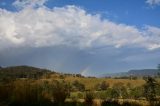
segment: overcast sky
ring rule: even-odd
[[[28,65],[45,68],[67,73],[80,73],[84,75],[99,75],[107,73],[127,71],[131,69],[137,69],[156,68],[160,61],[160,0],[0,0],[0,65],[3,66]]]

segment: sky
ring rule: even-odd
[[[134,69],[141,69],[156,68],[158,63],[160,65],[160,0],[0,0],[0,66],[6,67],[11,66],[26,65],[49,69],[65,73],[79,73],[86,76],[96,76],[108,73],[125,72]]]

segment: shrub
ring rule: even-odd
[[[12,92],[13,86],[10,82],[9,84],[3,84],[1,85],[0,83],[0,102],[4,102],[8,103],[10,100]]]
[[[123,106],[141,106],[141,105],[135,102],[131,102],[125,101],[120,105]]]
[[[108,101],[103,101],[101,105],[102,106],[121,106],[121,103],[120,105],[118,101],[106,100]]]
[[[119,98],[117,97],[123,98],[127,98],[128,96],[127,90],[123,83],[119,82],[120,83],[115,83],[112,88],[112,93],[115,97]]]
[[[103,101],[101,105],[102,106],[142,106],[140,104],[133,102],[124,101],[123,103],[119,103],[118,101],[114,100],[106,100],[108,101]]]
[[[140,99],[138,98],[145,96],[143,95],[144,89],[141,85],[140,87],[137,87],[130,89],[130,95],[129,93],[130,97],[131,98],[136,99]]]
[[[87,91],[85,97],[85,104],[88,106],[92,106],[93,105],[93,101],[94,97],[93,92],[89,91]]]
[[[107,89],[109,86],[108,82],[107,84],[106,81],[103,81],[100,85],[100,89],[103,90],[107,90]]]
[[[85,89],[85,85],[81,83],[77,80],[75,80],[72,85],[73,85],[73,89],[77,91],[77,90],[80,91],[84,91]]]
[[[83,99],[84,97],[84,93],[80,92],[79,93],[78,91],[77,96],[79,99]]]
[[[59,82],[61,81],[54,81],[54,83],[51,88],[52,88],[52,94],[54,101],[54,103],[59,104],[63,104],[65,100],[67,97],[68,96],[70,95],[70,85],[64,81]]]
[[[154,103],[156,100],[156,94],[157,96],[156,91],[157,85],[158,85],[156,80],[154,78],[150,77],[148,77],[146,81],[146,84],[144,86],[144,92],[146,99],[151,103],[149,104],[154,105]]]
[[[107,90],[108,87],[109,89],[109,84],[105,82],[107,81],[105,81],[101,82],[103,83],[97,83],[99,84],[95,85],[95,90],[99,90],[97,91],[103,90]]]
[[[120,96],[118,91],[114,89],[111,89],[111,98],[115,98],[116,99]]]

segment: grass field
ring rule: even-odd
[[[106,84],[107,82],[110,86],[111,87],[116,83],[120,83],[118,82],[125,84],[123,85],[127,85],[129,83],[135,87],[143,85],[145,82],[143,79],[132,80],[126,79],[119,79],[105,78],[80,78],[66,77],[65,80],[70,82],[74,82],[72,81],[77,80],[82,83],[85,84],[86,88],[87,89],[91,89],[89,90],[94,89],[95,85],[102,82],[102,81],[106,81]]]
[[[103,78],[87,77],[71,75],[71,74],[67,75],[55,73],[52,73],[47,75],[45,74],[38,79],[26,78],[18,78],[14,81],[13,82],[15,83],[8,83],[10,85],[9,87],[6,82],[6,85],[1,85],[2,92],[0,93],[4,93],[4,95],[0,96],[2,100],[6,95],[4,92],[12,92],[10,93],[9,93],[8,97],[12,104],[12,99],[17,102],[22,101],[30,101],[30,94],[31,95],[35,96],[36,98],[38,94],[44,100],[48,100],[50,104],[51,103],[53,102],[53,97],[58,95],[58,97],[60,96],[61,97],[65,93],[69,91],[69,93],[65,98],[65,103],[69,103],[67,102],[74,103],[76,100],[76,103],[84,104],[87,97],[86,96],[88,92],[92,93],[93,97],[93,101],[94,105],[92,106],[104,106],[103,103],[108,103],[108,101],[112,103],[117,102],[121,104],[127,103],[134,104],[139,104],[141,106],[149,106],[149,102],[144,95],[144,86],[147,82],[142,78],[130,79],[129,77],[124,79],[125,78]],[[107,88],[105,89],[99,88],[102,84],[104,81],[106,85],[107,83]],[[81,86],[75,86],[74,83],[77,82],[81,85],[84,85],[84,89],[82,88],[81,90]],[[160,78],[155,78],[158,83],[159,85],[160,83]],[[158,91],[156,95],[159,99],[160,92]],[[11,91],[9,90],[11,85],[11,87],[15,90]],[[116,96],[112,96],[115,95],[115,91],[119,94]],[[29,97],[29,98],[26,99],[21,97]],[[8,87],[8,91],[7,91],[6,87],[7,85]],[[54,91],[57,95],[53,95]],[[17,99],[12,98],[13,96]],[[10,94],[14,94],[15,95],[10,95]],[[136,106],[138,105],[134,105],[132,106]],[[70,88],[67,87],[70,86]],[[58,82],[60,83],[55,83]]]
[[[123,83],[125,87],[126,86],[128,85],[126,84],[129,84],[133,87],[137,87],[142,85],[145,84],[145,80],[144,80],[141,78],[139,78],[135,80],[126,79],[122,79],[106,78],[94,78],[90,77],[92,78],[84,77],[86,78],[80,77],[66,76],[62,78],[61,79],[59,75],[54,75],[56,74],[52,75],[51,75],[49,79],[46,80],[64,80],[71,83],[77,80],[78,81],[83,84],[84,84],[87,90],[93,90],[95,86],[96,85],[102,82],[102,81],[106,81],[106,83],[108,83],[111,88],[114,84],[119,83]],[[157,80],[160,81],[160,79]]]
[[[111,89],[113,85],[117,83],[121,83],[125,86],[128,87],[126,86],[131,85],[134,89],[134,87],[138,87],[142,86],[146,83],[144,79],[143,78],[131,79],[133,80],[129,79],[123,79],[107,78],[102,78],[86,77],[82,77],[66,76],[62,77],[59,75],[53,74],[55,75],[51,75],[50,78],[44,80],[52,81],[50,80],[66,80],[64,81],[72,83],[77,80],[79,82],[85,85],[85,89],[87,90],[91,90],[95,92],[95,86],[100,83],[104,81],[109,84],[109,86]],[[137,103],[143,106],[149,106],[149,102],[143,99],[118,99],[118,101],[122,103],[123,102],[132,102]],[[78,97],[77,101],[78,100],[80,102],[84,102],[84,101],[83,97],[84,98],[85,94],[86,93],[78,91],[76,92],[71,92],[71,98],[67,99],[67,101],[72,101],[72,97],[75,98],[73,97]],[[100,106],[100,105],[102,101],[102,99],[98,99],[98,97],[94,99],[94,102],[95,106]],[[160,79],[159,78],[155,79],[160,83]],[[103,91],[96,91],[96,92],[100,92],[103,93]],[[82,96],[82,99],[79,98],[81,98]]]

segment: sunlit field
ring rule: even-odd
[[[43,106],[48,106],[55,105],[60,106],[64,105],[69,106],[97,106],[106,106],[110,105],[125,106],[148,106],[152,105],[157,106],[159,105],[160,91],[160,77],[134,77],[134,78],[130,76],[126,77],[107,78],[85,77],[79,74],[65,74],[54,72],[48,70],[37,68],[25,66],[17,66],[19,67],[3,68],[0,71],[1,78],[0,83],[0,102],[2,106],[15,106],[19,105],[32,106],[38,105]],[[28,72],[23,73],[25,72],[21,70],[28,70]],[[14,70],[14,75],[13,73]]]

